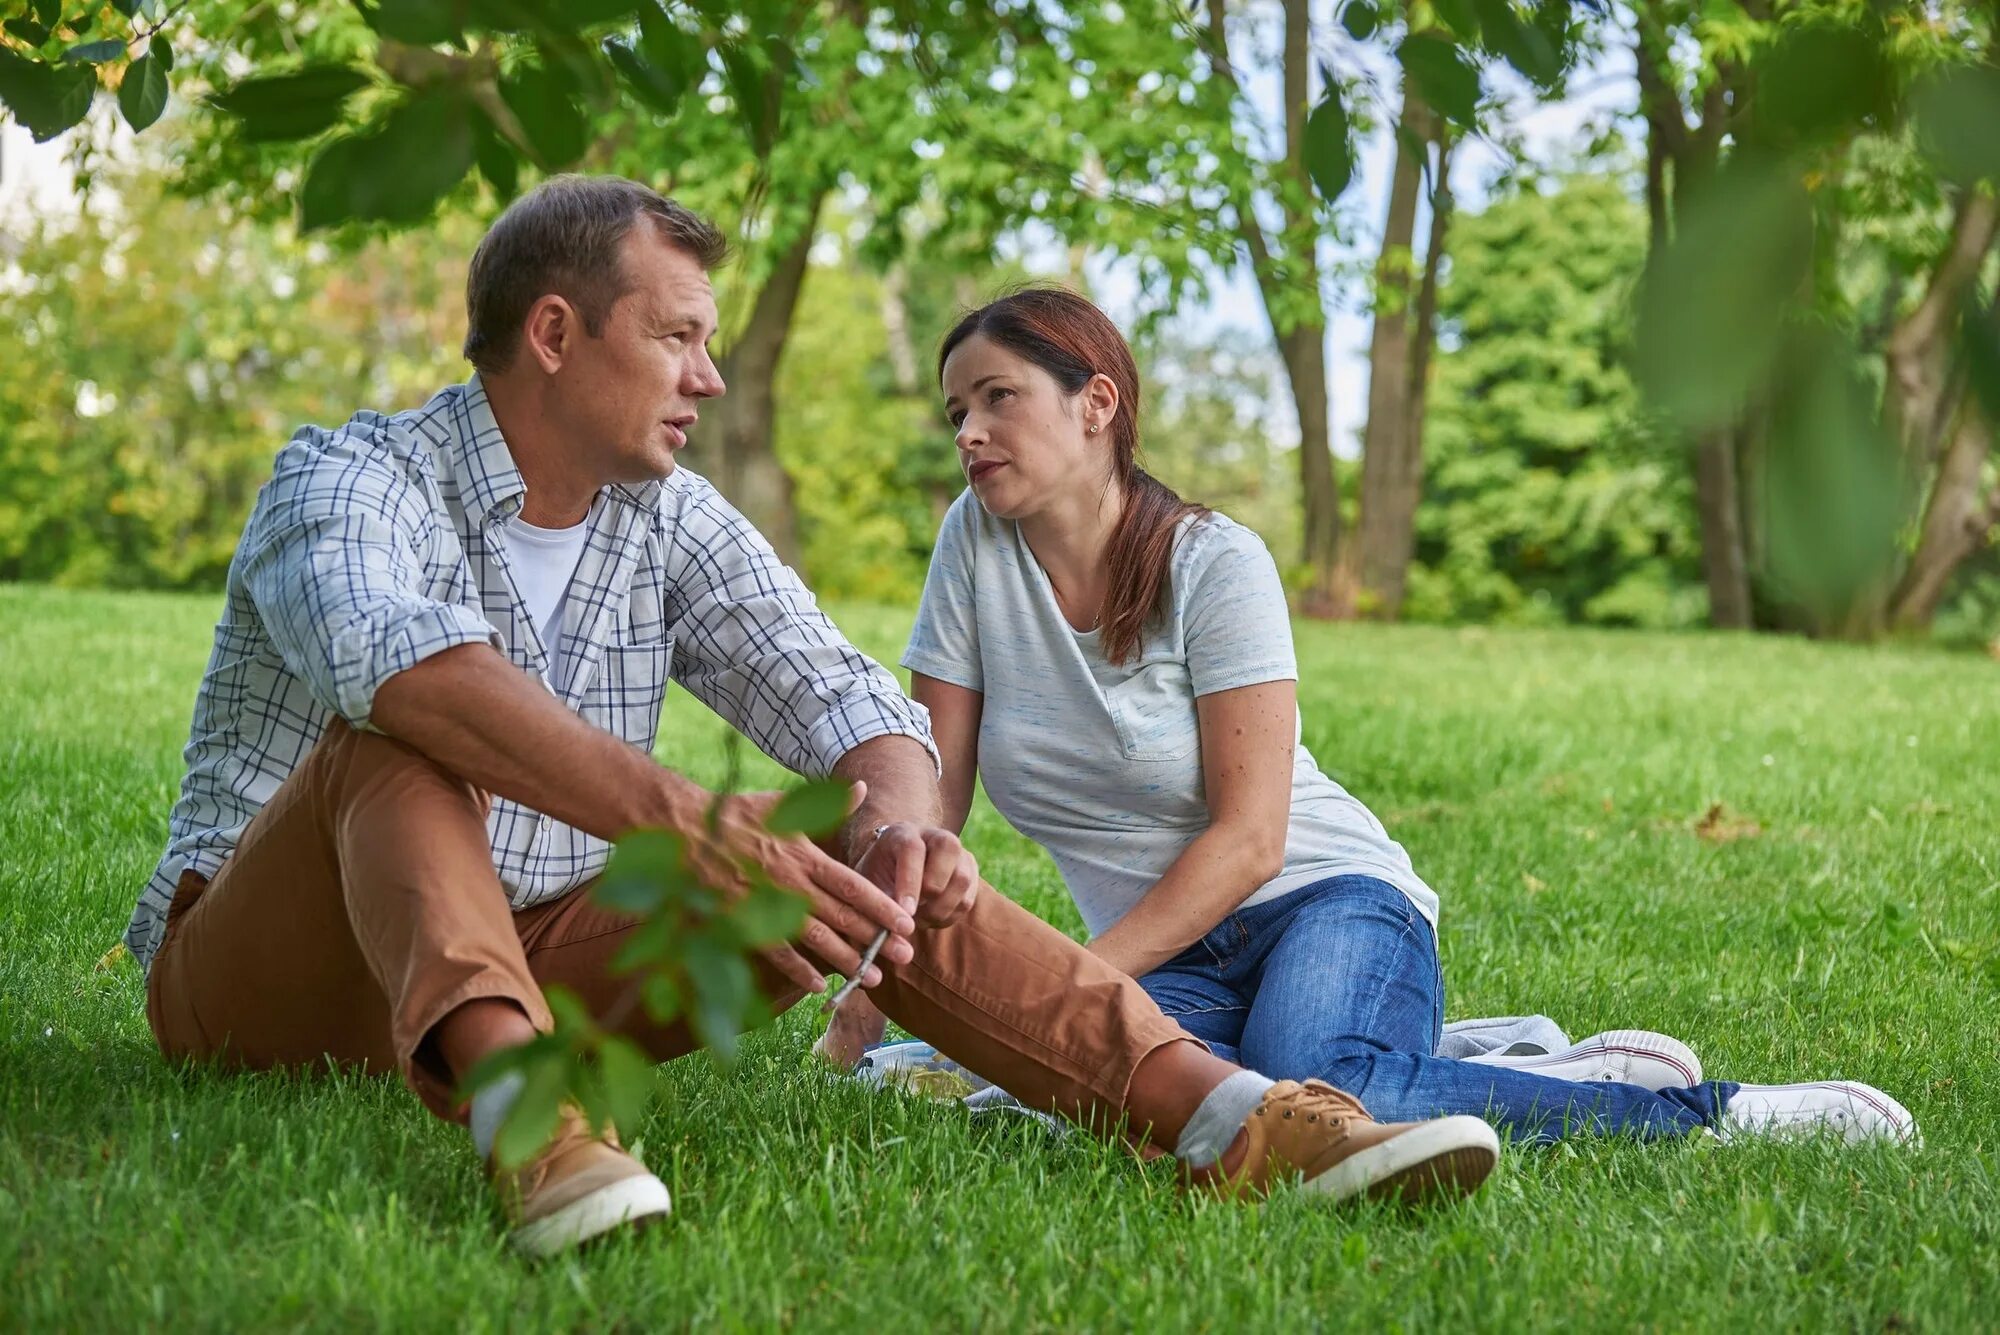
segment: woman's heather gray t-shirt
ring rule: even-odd
[[[904,667],[983,694],[978,769],[990,801],[1015,828],[1050,851],[1092,935],[1104,932],[1130,910],[1209,824],[1195,702],[1197,696],[1297,676],[1284,591],[1272,558],[1256,533],[1220,515],[1183,520],[1172,564],[1165,616],[1148,627],[1139,652],[1117,667],[1103,657],[1097,632],[1077,632],[1064,620],[1045,574],[1012,522],[993,518],[968,491],[953,504],[938,537]],[[1303,744],[1296,747],[1286,856],[1282,872],[1244,902],[1255,905],[1332,875],[1365,873],[1396,885],[1434,926],[1438,900],[1370,811],[1323,774]]]

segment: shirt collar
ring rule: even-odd
[[[466,513],[484,523],[503,510],[508,517],[518,512],[526,488],[493,412],[479,373],[475,372],[463,387],[462,413],[451,416],[453,438],[447,446]],[[614,483],[604,490],[650,514],[659,511],[664,487],[659,479],[635,484]]]
[[[461,413],[452,415],[453,438],[447,448],[466,514],[484,523],[504,508],[508,515],[518,511],[526,487],[491,409],[480,375],[476,371],[465,385]]]

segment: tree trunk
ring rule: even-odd
[[[2000,229],[2000,203],[1978,192],[1967,192],[1959,203],[1950,240],[1916,308],[1896,325],[1885,344],[1885,414],[1901,445],[1906,467],[1929,484],[1917,545],[1899,581],[1882,606],[1882,621],[1900,630],[1927,628],[1957,567],[1983,544],[1989,531],[2000,518],[2000,489],[1988,496],[1981,481],[1991,446],[1991,427],[1950,348],[1967,294],[1973,290]]]
[[[1890,601],[1889,622],[1900,630],[1928,628],[1955,569],[1984,543],[1989,532],[2000,520],[2000,486],[1985,495],[1981,479],[1992,441],[1987,423],[1969,397],[1961,404],[1956,426],[1935,478],[1915,552]]]
[[[1710,599],[1710,624],[1722,629],[1747,629],[1753,626],[1751,595],[1743,536],[1735,431],[1727,426],[1703,432],[1695,444],[1696,499],[1701,534],[1704,571]]]
[[[1318,297],[1317,228],[1313,214],[1281,199],[1284,214],[1283,257],[1275,257],[1252,200],[1247,194],[1230,199],[1293,392],[1300,437],[1300,470],[1304,520],[1301,558],[1311,571],[1299,610],[1313,616],[1336,615],[1341,523],[1338,486],[1330,440],[1330,405],[1324,346],[1326,318]],[[1306,0],[1285,0],[1282,93],[1286,132],[1284,160],[1276,168],[1293,184],[1295,199],[1310,200],[1314,189],[1304,166],[1303,141],[1311,60],[1310,7]],[[1225,0],[1207,0],[1208,26],[1204,44],[1214,75],[1240,91],[1241,86],[1229,58]],[[1296,319],[1300,293],[1312,293],[1310,319]]]
[[[880,302],[880,311],[885,330],[893,382],[898,395],[914,397],[921,393],[920,372],[914,342],[911,335],[907,299],[908,275],[904,264],[898,263],[891,266],[883,278]]]
[[[1450,195],[1443,178],[1450,161],[1441,126],[1413,89],[1405,88],[1383,238],[1375,274],[1375,318],[1371,336],[1368,417],[1364,433],[1359,528],[1345,555],[1343,588],[1349,590],[1354,612],[1392,620],[1400,613],[1413,546],[1414,517],[1421,487],[1422,394],[1435,327],[1437,272],[1449,219]],[[1423,274],[1417,299],[1412,302],[1416,206],[1433,139],[1439,142],[1439,167]]]
[[[1967,192],[1958,207],[1949,244],[1917,307],[1894,327],[1883,352],[1888,377],[1885,398],[1890,424],[1904,448],[1905,457],[1915,469],[1927,469],[1946,447],[1957,411],[1955,388],[1962,390],[1962,378],[1952,376],[1949,343],[1964,294],[1977,282],[1980,269],[2000,230],[2000,203],[1977,192]]]
[[[1634,6],[1638,35],[1635,52],[1641,106],[1648,128],[1646,198],[1650,225],[1647,261],[1649,272],[1671,240],[1674,218],[1687,193],[1715,171],[1730,107],[1741,93],[1742,71],[1734,65],[1722,62],[1703,95],[1700,119],[1691,125],[1677,86],[1672,82],[1671,35],[1658,3]],[[1754,626],[1752,594],[1746,550],[1735,424],[1722,424],[1699,434],[1693,444],[1696,497],[1711,623],[1719,628],[1744,629]]]
[[[718,419],[720,450],[698,458],[724,495],[751,520],[788,564],[797,565],[800,553],[791,482],[775,451],[775,381],[806,273],[822,197],[814,200],[805,225],[786,247],[756,295],[748,322],[718,365],[729,389],[709,410]]]
[[[1304,515],[1302,557],[1313,573],[1299,609],[1311,616],[1331,616],[1341,611],[1335,603],[1340,532],[1338,486],[1330,443],[1330,403],[1324,353],[1325,326],[1314,323],[1299,325],[1276,340],[1292,391],[1300,434],[1300,465]]]

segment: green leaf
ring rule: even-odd
[[[778,106],[769,77],[773,68],[771,53],[762,47],[744,42],[735,42],[719,47],[718,54],[722,62],[725,82],[756,156],[761,160],[767,157],[775,139],[778,122]],[[782,43],[772,42],[771,47],[782,48]]]
[[[367,74],[346,65],[324,64],[308,66],[296,72],[245,79],[213,99],[213,105],[241,121],[244,138],[251,142],[276,142],[311,137],[341,121],[348,98],[371,82]]]
[[[50,29],[41,23],[29,18],[8,19],[1,27],[7,32],[20,39],[29,46],[38,48],[46,43],[50,37]]]
[[[1469,44],[1478,42],[1481,34],[1481,22],[1472,0],[1433,0],[1433,6],[1439,19],[1463,41]]]
[[[52,30],[60,23],[62,15],[62,0],[34,0],[33,12],[42,25]]]
[[[1958,335],[1959,350],[1965,366],[1968,380],[1988,423],[2000,422],[2000,296],[1982,309],[1969,293],[1963,300]]]
[[[0,100],[37,142],[47,142],[81,121],[88,112],[97,84],[96,70],[90,65],[51,66],[0,48]]]
[[[339,140],[326,146],[311,164],[301,195],[301,228],[307,230],[347,220],[411,223],[427,216],[440,198],[460,182],[471,167],[474,147],[472,108],[451,89],[416,94],[398,106],[370,133]]]
[[[647,1013],[656,1023],[667,1024],[680,1017],[685,1009],[684,996],[670,977],[656,973],[644,978],[641,984],[641,996]]]
[[[1381,19],[1380,12],[1371,0],[1353,0],[1341,12],[1341,22],[1351,37],[1358,41],[1365,41],[1378,29]]]
[[[157,33],[149,40],[148,54],[158,58],[162,71],[172,71],[174,64],[174,55],[168,38],[162,33]]]
[[[70,48],[63,53],[62,60],[69,63],[99,64],[122,57],[128,45],[120,39],[106,39],[82,44]]]
[[[1787,313],[1796,309],[1813,248],[1810,203],[1794,174],[1781,163],[1743,157],[1693,193],[1677,220],[1675,236],[1642,283],[1638,305],[1637,372],[1652,402],[1686,426],[1699,429],[1731,420],[1767,373],[1781,344]]]
[[[755,997],[755,980],[747,961],[706,936],[694,939],[685,964],[693,990],[688,1018],[695,1036],[725,1065],[734,1064],[744,1017]]]
[[[564,1049],[548,1048],[537,1053],[535,1060],[524,1068],[524,1082],[495,1139],[493,1155],[502,1166],[516,1168],[528,1163],[547,1145],[558,1124],[563,1104],[577,1080],[577,1064],[574,1056]]]
[[[602,1042],[598,1053],[599,1073],[613,1123],[628,1140],[639,1129],[654,1087],[655,1073],[652,1061],[632,1042],[619,1036],[609,1036]]]
[[[542,1048],[549,1046],[546,1036],[539,1037],[528,1044],[498,1048],[479,1061],[461,1078],[454,1095],[461,1100],[469,1099],[479,1091],[496,1083],[508,1074],[526,1069],[533,1064]]]
[[[1542,25],[1524,22],[1509,0],[1473,0],[1483,31],[1483,45],[1506,61],[1525,77],[1544,90],[1551,90],[1559,84],[1569,61],[1557,41]]]
[[[576,992],[560,984],[552,984],[544,989],[544,998],[554,1022],[556,1037],[572,1041],[589,1036],[595,1032],[595,1023],[587,1005]]]
[[[1307,171],[1323,199],[1330,203],[1338,199],[1351,182],[1354,166],[1354,157],[1347,116],[1338,87],[1329,82],[1325,98],[1312,110],[1305,123],[1302,145],[1302,155]]]
[[[1456,44],[1434,33],[1421,33],[1406,38],[1397,48],[1397,58],[1425,101],[1448,119],[1465,128],[1475,128],[1477,105],[1481,94],[1480,73]]]
[[[681,836],[668,830],[637,830],[617,840],[609,862],[593,893],[599,902],[609,907],[638,915],[652,912],[665,902],[670,893],[684,888],[694,880],[687,864],[685,843]]]
[[[1890,577],[1899,559],[1899,534],[1910,513],[1908,477],[1899,450],[1876,409],[1877,395],[1857,350],[1841,332],[1817,324],[1792,331],[1765,395],[1770,419],[1763,479],[1768,579],[1784,600],[1813,610],[1821,620],[1834,619]]]
[[[1953,68],[1927,81],[1912,95],[1920,145],[1945,173],[1961,183],[2000,182],[2000,136],[1993,127],[2000,126],[2000,69],[1984,65]]]
[[[845,819],[851,806],[853,790],[845,781],[828,779],[808,782],[786,793],[774,808],[766,821],[766,828],[777,834],[819,836],[836,830]]]
[[[602,49],[617,72],[644,104],[665,115],[674,115],[688,87],[664,74],[636,53],[626,39],[608,36],[602,43]]]
[[[476,136],[475,157],[480,173],[490,183],[501,202],[510,201],[518,192],[519,162],[514,149],[501,136],[483,114],[475,123]]]
[[[582,155],[590,140],[589,120],[576,103],[570,83],[563,75],[539,66],[526,66],[500,81],[499,89],[502,99],[514,113],[535,152],[547,168],[559,168],[575,162]]]
[[[462,0],[467,16],[474,26],[497,32],[511,33],[532,32],[551,25],[568,23],[567,17],[561,18],[549,7],[534,0]]]
[[[381,36],[413,45],[429,45],[460,42],[462,34],[452,0],[379,0],[375,7],[362,9],[363,20]]]
[[[1756,93],[1752,108],[1754,130],[1764,141],[1781,144],[1835,137],[1854,131],[1870,120],[1886,118],[1892,110],[1892,75],[1878,26],[1814,22],[1787,24],[1755,64]]]
[[[612,975],[621,975],[671,964],[679,958],[680,952],[678,915],[661,912],[640,919],[626,934],[607,966]]]
[[[579,30],[614,21],[628,19],[643,7],[652,5],[652,0],[572,0],[564,6],[568,22]]]
[[[796,939],[803,927],[811,908],[805,897],[760,879],[728,911],[742,944],[753,948],[774,945]]]
[[[677,113],[687,93],[697,84],[706,60],[699,39],[679,28],[657,3],[650,0],[639,7],[639,33],[636,41],[629,37],[607,37],[601,46],[615,68],[644,104],[667,116]]]
[[[127,122],[135,132],[143,131],[155,122],[163,112],[168,96],[168,81],[166,69],[150,51],[130,64],[126,71],[118,93],[119,106]]]

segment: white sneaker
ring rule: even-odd
[[[1794,1137],[1829,1135],[1851,1145],[1881,1140],[1918,1145],[1922,1142],[1913,1116],[1893,1098],[1868,1085],[1841,1080],[1782,1085],[1742,1085],[1723,1110],[1719,1131],[1724,1141],[1747,1135]]]
[[[1469,1059],[1478,1063],[1517,1069],[1570,1081],[1624,1083],[1654,1090],[1691,1087],[1702,1082],[1703,1072],[1699,1059],[1687,1045],[1668,1035],[1641,1030],[1613,1030],[1595,1034],[1555,1053],[1516,1056],[1486,1055]]]

